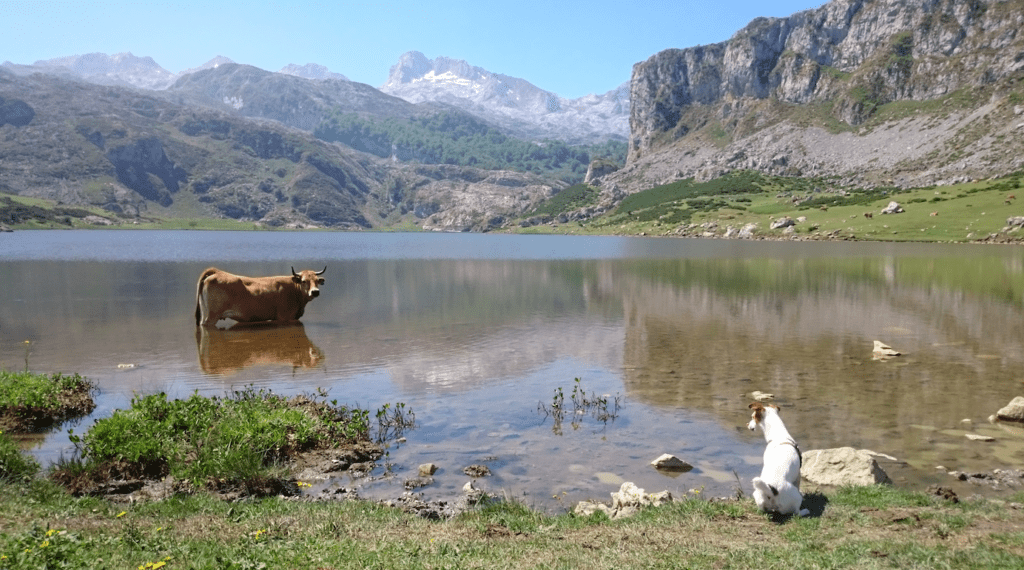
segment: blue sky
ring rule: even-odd
[[[823,4],[820,0],[650,0],[643,2],[592,0],[508,0],[498,3],[475,1],[430,2],[406,0],[371,0],[364,2],[268,2],[213,0],[201,2],[50,0],[0,0],[0,21],[4,22],[0,43],[0,61],[28,64],[43,59],[97,52],[112,54],[124,52],[151,57],[166,70],[177,72],[198,66],[218,55],[275,72],[290,63],[319,63],[350,78],[379,88],[402,53],[415,50],[432,59],[441,55],[462,60],[491,71],[525,79],[541,88],[569,98],[608,91],[629,80],[633,65],[666,48],[682,48],[725,41],[756,16],[782,17]]]

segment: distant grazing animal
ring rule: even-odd
[[[870,212],[866,212],[862,215],[864,215],[864,217],[869,219],[873,218],[873,214]]]
[[[754,402],[748,406],[753,412],[748,427],[751,431],[760,426],[764,434],[767,444],[763,457],[763,468],[760,476],[753,478],[754,498],[757,505],[763,512],[772,512],[784,515],[796,514],[806,517],[811,511],[801,508],[802,496],[799,489],[802,458],[800,450],[779,416],[779,409],[776,405]]]
[[[326,281],[320,277],[326,270],[326,265],[323,271],[305,270],[297,274],[292,267],[292,276],[250,277],[236,275],[211,267],[202,272],[197,284],[196,325],[212,327],[221,319],[227,318],[242,323],[270,321],[283,322],[296,321],[303,316],[305,305],[320,294],[318,286]]]
[[[929,215],[933,217],[937,217],[939,215],[937,211],[933,212],[932,211]]]

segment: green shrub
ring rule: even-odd
[[[96,406],[91,396],[95,388],[91,382],[77,374],[72,375],[54,374],[49,376],[27,372],[16,372],[0,371],[0,426],[6,426],[8,430],[23,432],[32,431],[53,425],[74,417],[78,417],[88,414]]]
[[[6,433],[0,432],[0,479],[7,481],[18,481],[31,479],[41,469],[37,461],[33,458],[21,452],[16,443]]]
[[[201,396],[197,393],[186,399],[168,400],[164,393],[133,397],[130,409],[116,411],[109,417],[97,420],[86,434],[79,436],[68,430],[80,456],[80,462],[66,462],[63,468],[66,479],[91,473],[98,476],[112,473],[152,478],[168,474],[199,484],[215,481],[220,483],[275,479],[278,465],[297,454],[310,449],[336,447],[370,441],[368,411],[339,406],[304,396],[288,399],[263,389],[248,388],[223,398]],[[388,405],[377,414],[381,430],[392,434],[396,416],[401,428],[411,427],[414,416],[399,403],[394,413]]]

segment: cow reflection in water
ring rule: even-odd
[[[206,374],[228,375],[254,365],[291,364],[293,372],[300,367],[309,368],[318,366],[325,359],[322,350],[309,340],[301,323],[284,324],[238,325],[226,330],[197,326],[196,337],[199,360],[202,369]]]

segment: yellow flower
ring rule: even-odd
[[[126,513],[126,511],[123,511],[116,515],[116,518],[120,518],[124,516]]]
[[[49,540],[45,540],[40,544],[40,548],[44,548],[48,546],[49,546],[50,543]]]
[[[46,536],[48,537],[52,536],[57,533],[57,530],[55,529],[51,529],[46,532]]]

